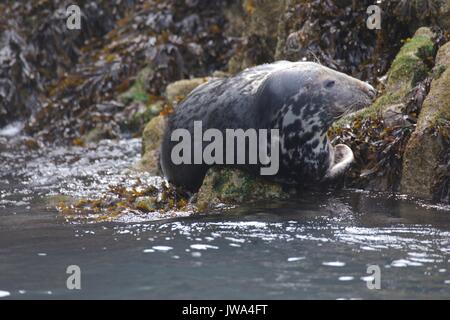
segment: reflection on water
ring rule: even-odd
[[[17,147],[0,151],[0,298],[281,298],[365,299],[370,298],[450,298],[450,208],[444,205],[431,205],[401,196],[384,195],[350,190],[325,194],[310,193],[289,201],[266,203],[232,209],[220,214],[184,217],[154,221],[129,218],[110,223],[76,224],[64,222],[54,210],[46,209],[42,199],[49,194],[64,194],[72,196],[96,196],[113,183],[130,183],[139,176],[148,183],[157,183],[159,178],[149,177],[126,169],[138,160],[140,145],[139,140],[103,141],[98,147],[82,148],[43,148],[33,152]],[[71,291],[66,288],[66,267],[77,264],[82,269],[82,291]],[[381,290],[368,290],[366,282],[373,279],[366,269],[371,265],[379,265],[381,272]]]

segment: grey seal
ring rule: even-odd
[[[195,193],[200,187],[210,165],[204,164],[176,164],[172,161],[171,153],[176,143],[171,137],[174,130],[183,128],[194,134],[194,121],[201,121],[204,129],[214,128],[224,132],[228,129],[279,129],[279,169],[276,174],[267,178],[284,184],[306,186],[338,177],[349,167],[353,160],[353,153],[347,145],[332,146],[326,133],[334,122],[341,117],[370,105],[376,95],[376,90],[369,84],[352,77],[316,63],[281,61],[250,68],[228,78],[213,79],[193,90],[169,117],[162,142],[160,160],[162,172],[170,183]],[[248,164],[235,165],[256,175],[261,165]]]

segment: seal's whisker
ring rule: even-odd
[[[337,116],[333,117],[333,119],[338,120],[354,112],[356,110],[353,110],[355,106],[356,106],[360,103],[357,101],[350,104],[344,106],[345,111],[341,114]]]

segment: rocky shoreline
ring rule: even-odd
[[[15,4],[11,1],[0,4],[5,19],[0,28],[0,126],[18,120],[23,121],[27,147],[32,150],[43,144],[64,144],[82,146],[104,139],[115,139],[121,136],[143,137],[142,159],[135,169],[159,175],[159,147],[167,116],[191,90],[212,78],[229,76],[251,66],[283,59],[294,61],[315,61],[373,84],[381,93],[372,106],[338,121],[329,132],[333,144],[342,143],[350,146],[355,155],[355,163],[345,176],[333,186],[402,193],[438,202],[450,202],[450,0],[418,1],[391,1],[381,4],[383,22],[380,31],[366,28],[367,8],[373,1],[257,0],[185,1],[180,0],[135,2],[83,1],[79,3],[84,13],[84,33],[66,31],[61,15],[68,1],[48,0],[37,3]],[[119,197],[133,200],[133,208],[144,211],[153,208],[160,210],[193,208],[202,211],[221,203],[236,204],[244,202],[288,198],[297,192],[233,169],[216,168],[210,170],[199,193],[191,200],[177,190],[149,191],[159,204],[155,206],[141,197],[138,205],[130,191],[119,193]],[[177,199],[173,201],[161,194],[171,195]],[[91,207],[84,202],[79,207]]]
[[[349,145],[356,154],[356,163],[338,185],[376,191],[398,192],[431,200],[449,202],[450,165],[449,160],[450,107],[448,70],[450,58],[449,54],[450,41],[436,51],[435,36],[429,28],[423,27],[418,29],[413,37],[407,40],[394,60],[387,74],[382,95],[368,108],[339,120],[332,128],[329,134],[334,143],[343,143]],[[286,198],[295,193],[278,184],[252,177],[236,169],[222,168],[214,168],[209,171],[197,196],[199,208],[210,207],[220,203],[234,204],[243,202]],[[145,128],[143,138],[143,160],[140,167],[155,174],[161,174],[158,167],[160,142],[165,125],[166,115],[160,115],[152,119]],[[166,97],[183,97],[199,84],[203,83],[206,79],[193,79],[176,82],[168,86]]]

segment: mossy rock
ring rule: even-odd
[[[109,139],[116,139],[119,137],[117,131],[118,133],[118,129],[107,123],[103,124],[98,124],[96,127],[89,131],[85,134],[79,139],[82,143],[80,144],[95,143],[96,143],[102,140]]]
[[[142,143],[142,158],[137,167],[137,169],[142,170],[148,172],[153,175],[161,175],[159,163],[160,147],[166,126],[167,116],[160,115],[153,118],[146,126],[143,132]]]
[[[429,65],[431,65],[434,54],[433,32],[428,28],[423,27],[418,29],[412,39],[408,39],[394,60],[388,73],[387,92],[397,92],[399,96],[403,96],[412,89],[415,85],[426,77],[430,71]]]
[[[175,105],[186,97],[189,93],[200,85],[207,82],[209,78],[195,78],[191,79],[187,79],[174,82],[168,85],[166,89],[165,94],[167,100],[169,104]]]
[[[404,97],[397,92],[387,92],[381,96],[370,106],[366,108],[351,114],[340,119],[334,123],[330,131],[331,132],[347,127],[352,125],[354,121],[358,120],[367,119],[374,119],[382,116],[386,109],[388,109],[393,106],[401,103]]]
[[[141,211],[146,212],[153,212],[158,210],[159,209],[158,204],[158,197],[154,196],[147,196],[145,197],[140,197],[136,198],[134,202],[134,206]]]
[[[131,129],[136,128],[142,128],[142,126],[146,124],[152,120],[152,119],[160,114],[163,109],[165,104],[164,101],[160,100],[153,103],[151,103],[145,106],[142,111],[137,112],[133,114],[129,122],[129,126]]]
[[[408,116],[404,113],[409,94],[417,84],[431,74],[431,68],[434,51],[433,34],[429,28],[419,28],[413,38],[408,40],[398,53],[387,74],[387,82],[384,92],[371,106],[337,121],[329,132],[330,137],[338,143],[344,143],[351,147],[355,155],[356,160],[354,165],[346,176],[347,184],[358,188],[364,188],[382,191],[398,191],[400,184],[402,172],[404,150],[413,128],[407,120]]]
[[[417,83],[425,78],[431,71],[430,67],[434,51],[434,43],[432,39],[433,35],[432,31],[428,28],[423,27],[417,30],[413,38],[408,40],[397,55],[388,72],[388,78],[385,92],[370,106],[360,111],[343,118],[336,122],[333,126],[334,130],[348,126],[356,119],[374,119],[383,115],[385,110],[393,106],[402,103],[407,94]]]
[[[247,173],[237,169],[222,167],[214,167],[209,170],[197,195],[197,205],[200,211],[214,207],[220,204],[232,204],[230,205],[259,201],[281,199],[289,199],[290,193],[284,190],[281,185],[273,182],[267,181],[261,178],[255,177]]]
[[[149,121],[144,129],[142,137],[142,159],[136,167],[139,170],[146,171],[154,175],[161,175],[159,163],[160,146],[166,126],[166,115],[160,114],[164,107],[165,102],[161,100],[149,105],[144,112],[138,113],[135,117],[135,121],[139,121],[139,123],[148,119]],[[176,104],[183,99],[193,90],[200,85],[208,81],[208,78],[195,78],[193,79],[177,81],[168,85],[165,93],[168,105]]]
[[[52,208],[52,209],[61,205],[69,206],[77,202],[79,200],[71,196],[67,195],[55,194],[57,195],[49,195],[43,198],[44,204],[46,208]]]
[[[448,164],[443,160],[450,151],[450,142],[449,138],[450,128],[450,42],[439,49],[438,56],[437,65],[441,65],[444,63],[445,71],[437,78],[432,81],[430,91],[424,102],[418,121],[416,129],[412,135],[405,150],[403,168],[401,187],[402,192],[426,198],[435,198],[435,190],[440,188],[439,183],[448,183],[438,179],[438,168],[445,167],[447,178],[450,179]],[[439,197],[449,197],[448,194]]]

